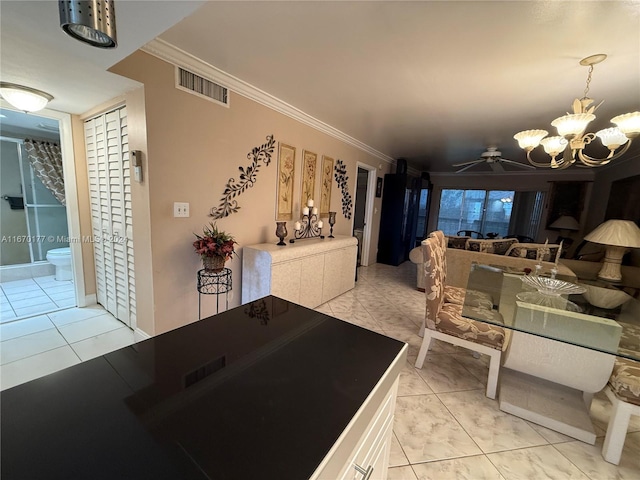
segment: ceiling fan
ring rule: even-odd
[[[502,164],[507,164],[528,169],[536,170],[533,166],[508,159],[502,158],[502,153],[492,146],[488,147],[486,151],[482,153],[478,159],[472,161],[455,164],[452,167],[463,167],[456,171],[456,173],[460,173],[469,169],[476,165],[481,164],[486,162],[494,172],[504,172],[505,170]]]

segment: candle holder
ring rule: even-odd
[[[303,208],[301,221],[296,221],[294,227],[294,235],[295,239],[290,239],[289,242],[293,243],[297,240],[308,238],[313,238],[317,237],[324,239],[321,231],[324,223],[318,219],[318,212],[317,207],[314,207],[314,200],[309,199],[306,206]]]
[[[284,238],[286,238],[287,234],[288,234],[286,226],[286,222],[282,221],[284,222],[276,222],[277,227],[276,228],[275,235],[280,239],[279,243],[276,244],[280,246],[285,246]]]
[[[330,226],[330,236],[329,234],[328,238],[335,238],[333,235],[333,228],[336,222],[336,212],[329,212],[329,217],[328,222]]]

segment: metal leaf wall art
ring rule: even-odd
[[[241,208],[237,202],[237,197],[249,188],[253,187],[257,179],[257,175],[261,166],[261,162],[268,166],[271,161],[271,157],[273,153],[275,142],[273,134],[266,137],[266,143],[260,146],[253,148],[251,152],[247,154],[247,158],[251,160],[251,164],[245,168],[241,166],[239,168],[240,173],[238,182],[233,178],[229,179],[224,190],[220,203],[217,207],[212,207],[210,211],[209,216],[215,219],[220,219],[237,212]]]
[[[349,193],[347,172],[345,163],[339,159],[336,162],[334,169],[334,177],[342,193],[342,212],[346,219],[351,219],[353,203],[351,194]]]

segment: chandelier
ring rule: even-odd
[[[550,124],[558,130],[558,136],[548,136],[547,130],[528,130],[517,133],[514,137],[518,142],[519,146],[526,151],[527,159],[532,166],[560,169],[568,168],[579,160],[583,166],[596,167],[605,165],[624,154],[628,150],[632,140],[640,135],[640,112],[626,113],[612,118],[611,122],[617,126],[601,130],[595,133],[585,133],[588,124],[596,118],[594,112],[603,102],[594,107],[590,105],[595,101],[587,96],[594,66],[607,58],[606,54],[597,54],[585,58],[580,61],[580,65],[589,67],[588,75],[583,98],[573,100],[572,106],[573,112],[553,120]],[[609,151],[609,155],[605,158],[596,158],[588,156],[584,151],[585,146],[595,140],[596,135]],[[536,148],[541,143],[545,151],[552,159],[547,163],[538,162],[531,159],[531,151]],[[556,158],[562,153],[562,158]]]

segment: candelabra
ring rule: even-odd
[[[336,222],[336,212],[329,212],[329,217],[328,222],[330,225],[330,236],[329,234],[328,238],[335,238],[333,235],[333,228]]]
[[[318,219],[318,212],[317,207],[314,207],[314,200],[309,199],[306,206],[303,208],[301,221],[296,221],[294,225],[294,235],[295,239],[291,239],[290,242],[294,244],[295,240],[318,237],[324,239],[321,231],[323,226],[323,221]]]

